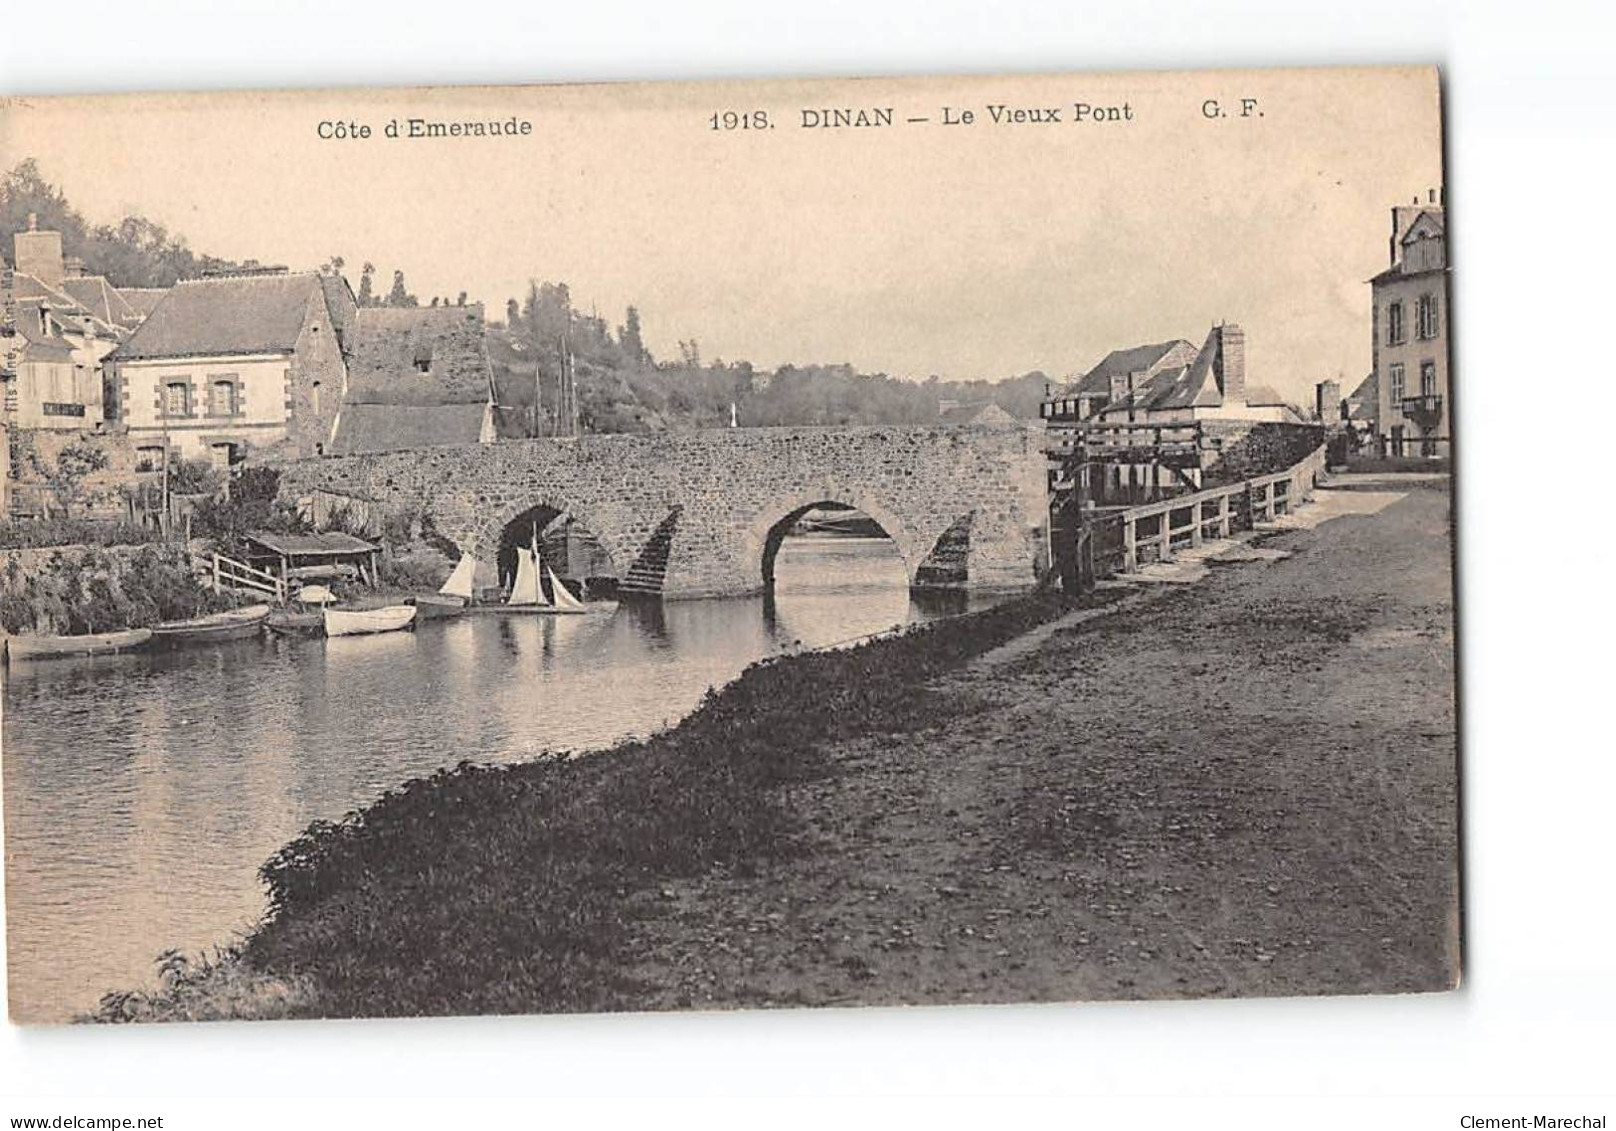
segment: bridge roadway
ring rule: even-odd
[[[426,524],[484,563],[491,560],[512,524],[566,514],[600,540],[624,589],[667,598],[734,596],[758,592],[771,582],[774,553],[788,528],[807,510],[828,502],[857,508],[878,522],[895,544],[913,586],[997,590],[1031,586],[1045,557],[1047,508],[1042,427],[1036,424],[991,426],[754,428],[509,441],[283,462],[281,494],[319,512],[346,505],[375,527],[390,517]]]

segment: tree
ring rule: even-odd
[[[634,305],[628,305],[625,314],[625,321],[618,329],[618,341],[631,365],[644,365],[649,363],[650,359],[648,352],[644,346],[639,312]]]
[[[388,307],[414,307],[419,305],[417,297],[407,291],[403,270],[395,270],[393,274],[393,282],[385,303]]]
[[[467,302],[467,292],[463,290],[459,292],[455,305],[459,307],[464,307]]]
[[[363,265],[359,290],[356,299],[356,304],[360,307],[368,307],[377,305],[377,300],[373,288],[373,277],[376,269],[373,263],[365,262]]]
[[[35,160],[27,158],[0,179],[0,245],[10,250],[15,233],[28,230],[31,215],[40,229],[60,232],[65,255],[81,257],[89,274],[105,275],[117,287],[168,287],[180,279],[194,278],[211,269],[229,269],[241,266],[225,259],[193,253],[179,236],[171,233],[161,224],[131,212],[114,225],[91,226],[69,203],[60,189],[45,180]]]
[[[514,332],[519,330],[521,325],[521,316],[520,305],[515,298],[509,298],[506,305],[506,320],[507,328]]]
[[[332,255],[320,269],[320,274],[340,278],[345,262],[344,258],[339,255]]]
[[[85,480],[91,475],[108,467],[111,461],[106,451],[100,447],[84,442],[75,442],[67,445],[58,454],[53,464],[48,467],[39,466],[36,455],[36,466],[45,482],[51,489],[66,514],[70,514],[74,505],[83,501]]]

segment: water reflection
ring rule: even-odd
[[[958,609],[911,601],[900,562],[884,540],[793,537],[780,552],[774,598],[621,605],[609,613],[570,617],[474,616],[422,623],[415,632],[331,639],[270,637],[194,649],[13,666],[4,688],[4,760],[8,863],[8,958],[13,1014],[22,1019],[58,1019],[93,1004],[103,990],[146,982],[154,956],[169,945],[202,950],[251,927],[263,910],[256,868],[313,818],[333,819],[405,780],[460,761],[519,761],[545,750],[597,748],[671,724],[755,659],[799,646],[823,646]]]

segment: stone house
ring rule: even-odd
[[[14,235],[15,267],[3,269],[4,314],[0,321],[0,380],[4,380],[4,417],[14,428],[76,429],[97,428],[105,421],[106,358],[143,317],[104,277],[85,275],[81,261],[64,256],[60,232],[38,230],[36,220],[30,217],[30,228]]]
[[[1247,381],[1244,331],[1233,323],[1214,326],[1199,349],[1182,339],[1114,351],[1081,378],[1047,395],[1040,414],[1053,426],[1091,421],[1114,423],[1135,422],[1148,425],[1213,420],[1261,422],[1299,422],[1302,417],[1269,386]]]
[[[489,443],[496,439],[494,383],[481,304],[400,308],[370,307],[358,310],[349,342],[348,384],[335,425],[331,453],[352,454],[460,444]]]
[[[138,329],[112,353],[118,419],[130,430],[143,466],[160,465],[166,450],[171,458],[207,458],[224,467],[253,455],[317,456],[328,447],[348,380],[344,337],[351,331],[357,309],[350,289],[342,278],[272,269],[182,281],[162,295]]]
[[[1154,426],[1216,424],[1221,426],[1302,422],[1303,416],[1270,387],[1247,380],[1245,332],[1233,323],[1213,326],[1199,350],[1187,340],[1179,339],[1114,351],[1081,378],[1046,394],[1040,412],[1047,423],[1046,442],[1051,485],[1060,483],[1065,460],[1076,450],[1081,425],[1116,425],[1113,429],[1089,429],[1091,448],[1109,446],[1118,454],[1110,471],[1117,484],[1162,488],[1173,482],[1156,459],[1117,462],[1125,451],[1143,459],[1158,439]],[[1182,429],[1159,434],[1161,442],[1186,448],[1191,458],[1185,479],[1197,482],[1204,458],[1194,451],[1196,435]]]
[[[1393,207],[1388,268],[1369,280],[1372,290],[1373,375],[1377,383],[1374,429],[1378,445],[1385,455],[1438,457],[1450,455],[1451,411],[1447,325],[1447,266],[1444,210],[1438,190],[1430,190],[1426,201]]]

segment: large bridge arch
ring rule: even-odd
[[[764,586],[762,563],[776,525],[793,512],[827,501],[858,508],[880,524],[898,548],[912,584],[947,584],[982,590],[1033,585],[1045,543],[1046,493],[1041,428],[967,426],[737,429],[515,441],[290,461],[282,464],[282,494],[301,501],[322,494],[354,501],[368,514],[419,513],[469,554],[487,556],[511,520],[538,505],[571,515],[600,540],[627,591],[669,598],[754,594]],[[951,571],[926,566],[951,544],[965,567]]]
[[[758,506],[736,549],[740,555],[739,568],[750,568],[763,586],[768,587],[773,581],[773,562],[787,530],[804,514],[818,506],[833,504],[852,508],[868,516],[879,525],[895,546],[911,584],[925,554],[921,537],[890,503],[867,489],[861,490],[845,484],[826,483],[800,489],[781,496],[773,497]]]

